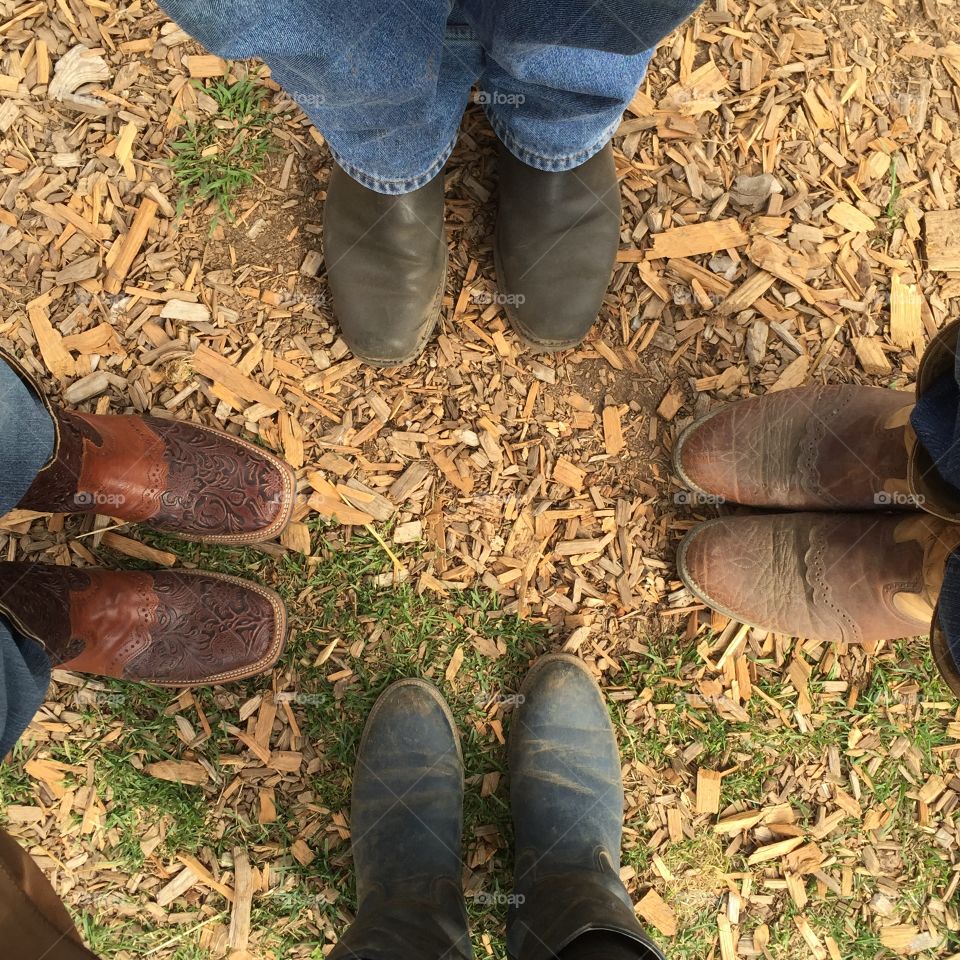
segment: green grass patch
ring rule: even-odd
[[[531,661],[557,644],[542,626],[503,613],[494,596],[480,589],[447,596],[418,592],[412,584],[381,585],[392,563],[375,537],[358,530],[346,541],[341,530],[316,522],[311,557],[193,545],[142,530],[148,543],[176,553],[183,564],[244,577],[277,589],[289,606],[292,634],[282,661],[281,693],[288,694],[313,771],[276,784],[277,822],[261,825],[256,816],[257,778],[218,804],[222,792],[236,777],[243,748],[224,726],[242,726],[238,708],[267,688],[265,677],[193,692],[211,728],[211,736],[189,745],[177,734],[177,692],[111,681],[79,709],[87,736],[40,745],[49,756],[84,769],[92,759],[95,788],[107,807],[104,854],[115,866],[93,902],[81,892],[68,900],[103,960],[119,960],[149,952],[166,960],[208,960],[198,945],[202,922],[226,923],[227,905],[214,896],[193,921],[157,926],[149,911],[132,910],[144,894],[127,892],[124,881],[162,865],[169,873],[178,870],[177,852],[203,856],[229,871],[234,847],[245,847],[257,865],[269,864],[273,884],[255,898],[252,921],[258,955],[273,959],[319,960],[356,908],[350,844],[332,832],[319,832],[309,839],[315,860],[304,867],[287,854],[292,843],[319,808],[347,816],[356,748],[371,705],[387,685],[400,677],[422,676],[436,683],[452,707],[461,735],[466,777],[464,852],[477,877],[467,900],[477,956],[505,956],[503,932],[513,859],[505,748],[486,721],[494,714],[509,729],[511,702]],[[921,919],[950,883],[952,868],[929,829],[918,828],[904,764],[917,784],[939,769],[934,747],[945,741],[944,712],[917,710],[917,685],[926,701],[946,698],[924,647],[907,644],[876,660],[852,710],[841,695],[825,692],[826,677],[812,671],[808,693],[814,706],[803,731],[793,722],[796,696],[780,666],[756,659],[756,685],[764,692],[747,703],[748,720],[730,720],[698,688],[705,669],[695,645],[668,636],[654,638],[612,670],[610,708],[626,765],[638,760],[651,773],[628,776],[627,789],[655,799],[687,790],[698,765],[724,771],[722,804],[737,800],[756,808],[780,799],[785,767],[821,769],[826,751],[835,748],[862,783],[864,812],[884,804],[891,814],[879,837],[900,844],[904,884],[898,905],[906,916]],[[635,871],[642,891],[652,883],[678,913],[679,933],[662,944],[673,960],[703,960],[717,950],[716,917],[732,874],[755,873],[755,890],[763,888],[763,873],[745,865],[750,846],[727,855],[729,839],[705,830],[660,851],[672,879],[663,880],[653,868],[650,811],[642,806],[629,821],[622,863]],[[819,934],[833,936],[849,960],[885,956],[862,906],[877,891],[877,878],[857,871],[854,898],[813,898],[806,914]],[[769,955],[777,960],[807,955],[788,896],[780,892],[769,917]],[[206,789],[167,783],[142,773],[145,764],[167,759],[201,759],[217,778]],[[21,769],[33,750],[28,741],[0,771],[0,802],[27,803],[35,787]],[[833,862],[857,868],[864,839],[853,819],[820,843]],[[819,774],[795,786],[789,798],[804,825],[817,822]],[[145,857],[140,840],[154,825],[163,824],[164,840]],[[903,737],[911,751],[897,762],[886,762],[885,752]],[[444,674],[458,647],[464,660],[452,684]],[[140,567],[103,549],[99,558],[105,565]],[[750,935],[758,921],[747,909],[739,934]],[[499,777],[497,787],[481,797],[482,783]],[[335,640],[334,653],[323,663],[320,655]],[[119,728],[119,734],[101,745],[102,734]],[[191,708],[181,713],[200,731]],[[635,703],[647,704],[638,723]]]
[[[252,184],[272,148],[271,123],[274,115],[264,107],[266,92],[254,76],[249,75],[230,84],[226,78],[213,80],[206,86],[196,80],[193,84],[216,102],[216,112],[200,121],[186,121],[181,137],[170,145],[173,155],[171,166],[180,191],[177,206],[178,214],[198,203],[214,203],[216,207],[213,224],[222,216],[233,221],[232,207],[241,191]]]

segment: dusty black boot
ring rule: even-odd
[[[461,881],[461,840],[463,793],[463,765],[454,719],[437,689],[423,680],[407,679],[392,684],[375,704],[367,721],[359,749],[352,790],[351,834],[359,911],[328,960],[438,960],[469,960],[472,953]]]
[[[581,342],[596,319],[611,277],[618,246],[621,203],[612,149],[609,145],[579,167],[563,172],[545,172],[526,165],[501,146],[499,154],[499,208],[495,247],[497,282],[507,316],[518,332],[537,349],[551,351],[572,348]]]
[[[412,360],[422,351],[431,336],[440,315],[445,284],[447,253],[443,218],[444,190],[442,173],[417,190],[401,195],[383,195],[361,185],[335,165],[331,171],[324,213],[324,255],[334,311],[344,339],[356,357],[374,365],[393,366]]]
[[[663,958],[636,919],[630,898],[619,877],[620,851],[624,801],[618,747],[601,692],[583,663],[575,657],[557,653],[541,658],[529,672],[521,690],[523,700],[511,723],[509,764],[516,847],[514,898],[507,920],[507,953],[512,960],[550,960],[582,936],[605,932],[633,949],[635,958]]]

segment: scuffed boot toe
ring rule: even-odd
[[[697,525],[686,535],[677,552],[677,570],[688,590],[709,607],[734,620],[770,632],[829,642],[863,643],[925,634],[932,608],[924,573],[932,546],[940,542],[945,524],[914,514],[810,513],[722,517]]]
[[[364,187],[336,166],[331,174],[324,214],[324,253],[334,310],[344,340],[357,358],[376,366],[394,366],[413,360],[422,352],[433,332],[441,312],[445,282],[448,250],[445,238],[443,216],[444,199],[442,174],[411,193],[396,195],[381,194]]]
[[[497,282],[507,316],[518,333],[536,349],[547,352],[573,348],[582,341],[597,318],[610,281],[619,243],[620,195],[612,149],[610,144],[579,167],[564,172],[546,172],[530,167],[501,147],[500,154],[500,205],[495,243]]]

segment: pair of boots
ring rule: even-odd
[[[494,245],[498,287],[507,317],[524,340],[540,351],[564,350],[579,344],[595,321],[611,276],[619,243],[620,195],[612,148],[609,144],[581,166],[565,172],[544,172],[524,164],[501,146],[499,153],[499,211]],[[374,365],[393,366],[415,359],[426,346],[439,320],[445,288],[448,251],[444,228],[444,186],[442,173],[420,189],[401,195],[386,195],[367,189],[334,165],[330,178],[324,212],[324,255],[334,309],[344,339],[356,357]]]
[[[677,566],[684,584],[702,602],[732,619],[772,632],[824,641],[875,644],[885,640],[930,634],[933,657],[948,686],[960,697],[960,664],[938,617],[938,603],[949,559],[960,543],[960,492],[943,478],[910,424],[916,400],[911,394],[865,385],[806,386],[732,403],[696,421],[680,436],[674,451],[675,472],[702,502],[728,502],[783,512],[718,517],[693,527],[679,546]],[[953,375],[960,324],[954,323],[940,332],[927,348],[917,372],[916,402]],[[952,422],[957,416],[956,401],[944,415]]]
[[[286,636],[286,612],[278,595],[266,587],[222,574],[167,570],[122,572],[30,563],[0,562],[0,614],[19,632],[43,645],[52,665],[78,672],[175,686],[225,682],[251,676],[269,668],[281,654]],[[54,453],[17,505],[21,509],[55,513],[104,513],[123,520],[143,523],[186,539],[222,544],[247,544],[277,537],[289,522],[295,500],[295,477],[289,465],[271,453],[237,437],[199,425],[144,416],[99,416],[53,407],[13,357],[0,356],[44,404],[55,426]]]
[[[511,960],[545,960],[592,954],[599,960],[663,957],[637,921],[629,895],[618,877],[624,800],[618,747],[602,694],[581,660],[557,653],[538,660],[525,679],[511,723],[509,761],[516,854],[514,891],[507,919],[507,951]],[[356,917],[330,955],[330,960],[469,960],[472,953],[462,886],[461,842],[464,770],[455,721],[437,689],[423,680],[407,679],[391,685],[374,706],[363,733],[354,774],[351,825],[358,907]]]

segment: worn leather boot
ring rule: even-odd
[[[720,517],[695,526],[681,543],[677,557],[678,572],[687,588],[705,604],[732,619],[772,632],[828,642],[869,643],[928,634],[948,555],[960,542],[960,527],[923,514],[807,513]]]
[[[611,278],[619,242],[621,202],[611,144],[577,168],[564,172],[544,172],[524,164],[501,145],[499,156],[499,210],[495,244],[495,259],[499,290],[507,316],[519,334],[536,349],[548,352],[572,348],[581,342],[596,319]]]
[[[53,666],[76,672],[170,686],[186,686],[228,682],[259,674],[272,666],[282,652],[286,634],[286,613],[280,598],[267,588],[228,575],[177,570],[143,572],[82,569],[32,563],[0,562],[0,611],[18,631],[42,644]]]
[[[324,212],[324,247],[327,275],[335,313],[344,340],[357,358],[377,366],[391,367],[416,359],[430,339],[441,313],[448,252],[444,228],[444,185],[442,173],[421,188],[402,195],[384,195],[364,187],[335,165],[331,172]]]
[[[619,877],[624,798],[618,746],[602,694],[584,664],[572,655],[554,654],[539,659],[528,674],[521,689],[522,700],[512,719],[509,750],[512,812],[516,841],[515,890],[507,921],[507,951],[511,960],[551,960],[582,935],[604,931],[634,947],[637,958],[663,958],[661,953],[637,921],[629,895]]]
[[[78,932],[66,908],[34,861],[9,834],[0,829],[0,941],[3,945],[3,956],[10,960],[98,960],[95,956],[83,946]]]
[[[852,385],[818,385],[785,390],[724,405],[690,425],[681,435],[674,449],[675,472],[703,502],[728,501],[751,506],[811,510],[910,509],[917,505],[908,485],[908,426],[914,399],[912,394],[875,387]]]
[[[356,917],[330,955],[330,960],[438,960],[469,960],[472,953],[461,881],[461,840],[463,793],[463,767],[455,721],[437,689],[426,681],[406,678],[391,685],[373,707],[362,736],[353,779],[351,827],[358,907]]]
[[[186,539],[225,544],[253,543],[274,538],[287,526],[295,502],[295,477],[290,467],[275,455],[247,441],[201,425],[147,416],[100,416],[53,407],[13,356],[0,352],[0,361],[6,361],[44,403],[55,425],[55,451],[17,506],[39,512],[102,514],[164,530]]]

